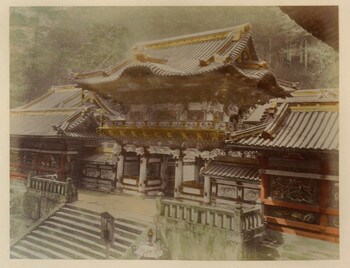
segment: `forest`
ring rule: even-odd
[[[299,82],[300,88],[338,88],[339,78],[339,59],[338,52],[312,36],[293,21],[277,7],[241,7],[229,6],[211,7],[206,7],[10,7],[10,107],[14,108],[36,98],[44,93],[52,86],[72,83],[67,75],[71,72],[84,72],[109,67],[128,55],[130,48],[137,42],[146,41],[228,27],[248,22],[252,25],[254,42],[260,59],[268,62],[270,68],[280,79]]]

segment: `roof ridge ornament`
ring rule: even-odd
[[[135,61],[136,60],[144,63],[145,62],[149,62],[163,64],[167,62],[168,60],[163,58],[155,57],[150,56],[142,52],[138,52],[134,54]]]

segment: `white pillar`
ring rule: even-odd
[[[145,182],[146,178],[147,164],[147,158],[144,156],[142,156],[140,160],[140,166],[139,183],[139,191],[140,193],[144,193],[145,191]]]
[[[116,189],[119,190],[123,187],[122,186],[121,182],[123,174],[124,161],[124,157],[123,155],[119,155],[118,157],[117,168],[117,173],[116,178],[117,180],[116,185]]]
[[[186,181],[198,181],[199,175],[198,165],[197,164],[195,159],[194,158],[192,159],[186,159],[184,160],[183,173],[183,180]]]
[[[204,194],[203,201],[205,204],[209,204],[210,202],[210,191],[211,193],[210,184],[210,177],[206,176],[204,176]]]
[[[182,178],[183,172],[183,164],[182,159],[176,159],[175,164],[175,174],[174,191],[174,197],[176,198],[180,197],[180,187],[182,182],[183,176]]]
[[[160,176],[162,180],[162,184],[161,189],[165,190],[167,183],[167,179],[168,179],[166,174],[167,166],[167,158],[166,156],[162,156],[161,158],[160,169]]]

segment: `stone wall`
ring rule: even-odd
[[[228,231],[216,229],[208,226],[188,223],[170,220],[163,220],[161,226],[161,232],[171,256],[169,257],[173,260],[241,260],[244,258],[243,253],[243,248],[242,244],[230,240],[230,235]]]
[[[19,234],[23,232],[32,225],[34,221],[32,219],[28,218],[23,215],[23,200],[25,193],[27,189],[24,181],[11,180],[10,185],[10,238],[13,239]]]
[[[37,220],[41,217],[47,214],[52,210],[58,205],[66,202],[65,196],[52,193],[44,192],[32,189],[28,189],[24,195],[23,202],[23,215],[28,218],[33,220]]]
[[[192,224],[180,221],[161,218],[161,232],[165,243],[170,253],[170,259],[175,260],[327,260],[339,258],[339,244],[294,235],[286,234],[274,231],[268,231],[264,237],[254,239],[246,243],[241,243],[233,242],[230,238],[230,232],[204,225]]]
[[[274,246],[277,256],[275,257],[279,260],[326,260],[339,259],[339,244],[331,242],[290,234],[269,230],[267,233],[266,238],[270,241],[274,241],[275,246]]]
[[[41,217],[47,214],[56,207],[60,204],[66,201],[65,196],[60,195],[56,194],[43,192],[36,190],[27,188],[25,181],[10,180],[10,238],[13,239],[30,227],[31,225]]]

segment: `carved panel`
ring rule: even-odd
[[[28,152],[24,152],[23,155],[22,159],[22,163],[25,164],[29,165],[33,164],[36,158],[37,158],[37,154],[35,153]]]
[[[249,201],[257,201],[260,195],[260,191],[259,190],[255,190],[246,188],[244,188],[244,200]]]
[[[235,157],[250,158],[256,158],[256,155],[259,153],[256,151],[250,151],[244,150],[246,151],[230,151],[226,154],[229,156]]]
[[[229,198],[237,199],[238,196],[237,187],[233,186],[219,184],[217,187],[218,187],[218,197],[222,197]]]
[[[114,178],[114,172],[112,170],[108,169],[101,169],[101,178],[104,179],[113,180]]]
[[[195,158],[200,156],[201,154],[201,152],[197,149],[193,148],[189,148],[183,151],[183,152],[185,155],[184,159],[190,160],[194,160]]]
[[[223,150],[219,149],[214,149],[210,151],[205,151],[200,154],[200,156],[204,159],[208,159],[206,160],[213,159],[218,156],[225,156],[226,154]]]
[[[339,228],[339,216],[328,216],[328,222],[329,226],[337,228]]]
[[[135,151],[137,155],[144,155],[145,151],[143,147],[137,147]]]
[[[330,203],[329,205],[332,207],[334,207],[338,208],[339,206],[339,182],[332,182],[329,190],[331,194]]]
[[[85,173],[85,175],[89,177],[93,177],[96,178],[100,176],[100,173],[98,169],[94,168],[86,168]]]
[[[270,196],[275,199],[294,202],[298,202],[310,204],[318,204],[319,184],[315,181],[304,179],[295,178],[291,178],[273,177],[271,180],[271,189]]]
[[[12,151],[11,149],[10,156],[10,162],[13,163],[19,163],[21,159],[21,153],[18,151]]]
[[[135,160],[127,160],[127,159],[124,161],[123,174],[127,176],[139,176],[140,168],[140,160],[136,158],[133,159]]]
[[[319,214],[312,212],[282,208],[276,207],[272,207],[270,208],[269,209],[269,215],[273,217],[282,218],[288,220],[302,222],[312,224],[319,224]]]
[[[43,154],[41,157],[40,164],[41,167],[58,168],[60,165],[60,159],[58,155],[47,154]]]
[[[160,177],[160,162],[149,162],[147,165],[146,173],[146,177]]]
[[[136,146],[134,145],[129,144],[124,146],[124,150],[127,152],[135,152],[136,150]]]
[[[150,152],[148,153],[155,154],[163,154],[170,155],[172,151],[169,147],[163,146],[150,146],[147,150]]]

